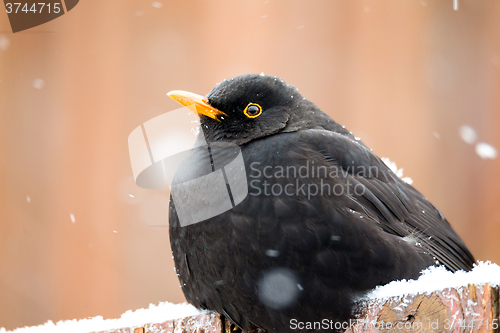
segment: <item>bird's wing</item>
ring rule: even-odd
[[[442,214],[416,189],[399,178],[369,149],[344,135],[332,132],[319,130],[308,130],[301,134],[304,136],[303,142],[307,142],[315,147],[324,157],[337,165],[348,173],[354,185],[359,188],[352,196],[354,209],[368,212],[384,231],[402,237],[406,237],[417,243],[439,263],[454,271],[462,269],[470,270],[475,260],[463,242],[453,230]]]

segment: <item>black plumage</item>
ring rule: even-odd
[[[226,316],[242,329],[255,326],[276,332],[298,331],[291,328],[291,320],[302,322],[327,320],[342,321],[351,318],[355,298],[368,290],[393,280],[418,278],[420,270],[432,265],[443,265],[451,271],[472,269],[474,257],[440,212],[417,190],[397,177],[369,148],[301,95],[296,89],[275,77],[259,75],[245,75],[221,82],[202,100],[212,112],[199,114],[206,142],[232,142],[241,148],[248,179],[249,194],[240,204],[222,214],[204,221],[182,227],[179,223],[174,201],[170,200],[170,239],[177,272],[187,300],[198,308],[214,310]],[[279,171],[285,171],[290,170],[316,170],[317,174],[304,177],[295,174],[282,176]],[[252,119],[245,110],[252,103],[261,106],[262,113]],[[188,157],[183,165],[196,169],[196,158]],[[325,191],[312,196],[314,186]],[[277,193],[288,186],[289,192]]]

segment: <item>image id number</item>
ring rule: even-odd
[[[19,11],[27,13],[31,12],[34,13],[42,13],[43,10],[49,13],[60,13],[61,8],[59,3],[50,4],[52,3],[34,3],[29,7],[27,3],[6,3],[6,10],[8,14],[13,13],[18,13]],[[52,4],[52,9],[51,7]]]

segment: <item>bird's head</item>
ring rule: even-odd
[[[287,84],[279,78],[272,76],[249,74],[226,80],[220,83],[208,93],[206,97],[182,91],[172,91],[167,94],[182,105],[194,108],[200,117],[201,126],[207,141],[226,141],[241,145],[252,140],[287,130],[296,130],[293,124],[299,124],[304,103],[304,99],[297,89]]]

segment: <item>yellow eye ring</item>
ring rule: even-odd
[[[253,103],[249,103],[246,107],[243,112],[248,118],[255,118],[261,115],[262,113],[262,108],[259,104]]]

